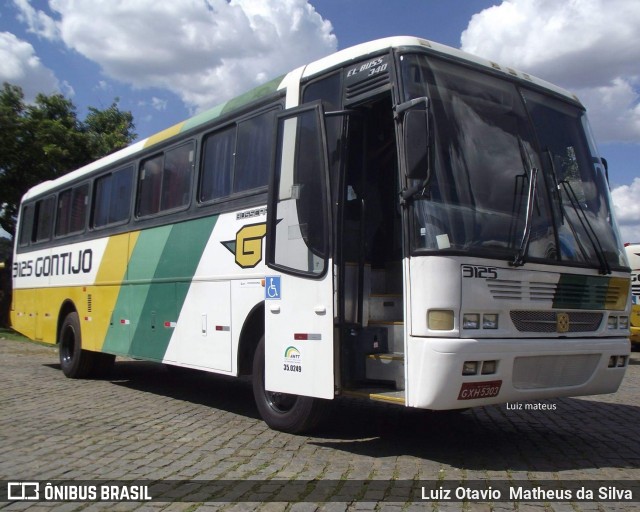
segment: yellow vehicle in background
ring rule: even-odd
[[[635,349],[640,349],[640,243],[635,243],[631,244],[625,244],[626,252],[632,272],[632,311],[630,319],[630,340]]]

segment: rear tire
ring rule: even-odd
[[[82,349],[81,332],[79,318],[76,312],[67,314],[60,330],[60,334],[59,355],[61,368],[65,376],[72,378],[84,378],[90,375],[94,367],[96,360],[96,353],[90,352]]]
[[[255,402],[261,416],[270,428],[289,433],[300,433],[308,431],[314,428],[320,419],[326,401],[320,399],[291,394],[272,392],[265,390],[265,341],[263,335],[254,353],[252,383]]]

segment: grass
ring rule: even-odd
[[[9,328],[0,328],[0,339],[7,339],[17,341],[30,341],[29,339]]]
[[[39,345],[51,347],[52,345],[32,340],[9,328],[0,328],[0,340],[8,340],[25,342],[34,343]]]

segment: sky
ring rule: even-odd
[[[599,151],[608,161],[612,195],[623,242],[640,242],[640,29],[640,2],[636,0],[90,0],[0,0],[0,81],[21,85],[29,102],[39,92],[47,94],[60,92],[72,100],[83,119],[88,107],[106,108],[118,97],[120,109],[132,111],[139,139],[146,137],[288,71],[336,51],[369,40],[396,35],[413,35],[446,44],[542,78],[576,93],[587,108]]]

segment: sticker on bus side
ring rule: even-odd
[[[265,276],[265,300],[281,300],[281,276]]]
[[[477,382],[463,383],[459,393],[458,400],[469,400],[496,397],[499,393],[502,384],[502,380],[495,380],[497,381]]]

